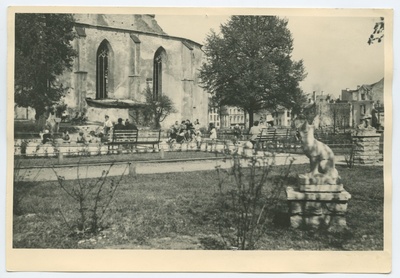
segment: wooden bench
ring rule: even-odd
[[[110,150],[114,145],[120,146],[122,145],[128,147],[133,151],[133,147],[137,148],[137,145],[152,145],[153,150],[157,144],[158,149],[161,141],[161,130],[154,131],[150,130],[145,130],[141,131],[135,130],[114,130],[112,136],[111,142],[108,142],[108,149]]]
[[[123,145],[131,148],[132,149],[137,144],[138,140],[138,130],[114,130],[112,136],[112,141],[107,143],[108,147],[108,151],[109,150],[114,146],[119,146]]]
[[[259,135],[257,136],[256,141],[256,149],[268,150],[272,149],[276,150],[280,150],[284,151],[288,146],[290,131],[289,129],[277,129],[265,128],[267,129],[262,129]]]
[[[158,149],[159,149],[159,145],[161,141],[161,130],[142,130],[144,131],[140,131],[136,144],[147,145],[152,145],[153,148],[153,150],[156,144]]]

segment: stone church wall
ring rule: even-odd
[[[81,36],[74,41],[73,45],[78,52],[78,56],[75,60],[72,72],[66,72],[61,78],[62,83],[69,87],[69,91],[64,100],[70,109],[70,113],[87,109],[87,115],[90,121],[103,121],[106,114],[110,115],[111,121],[116,121],[118,117],[129,118],[129,112],[124,109],[103,109],[88,107],[84,98],[96,99],[96,63],[97,51],[102,41],[107,40],[110,49],[109,76],[109,87],[108,98],[119,99],[133,99],[139,101],[144,101],[144,90],[148,85],[152,86],[154,55],[161,46],[165,51],[166,55],[162,65],[162,92],[172,99],[178,112],[168,117],[161,124],[165,128],[171,125],[177,120],[189,119],[192,121],[199,118],[201,125],[207,126],[208,96],[199,85],[198,73],[202,60],[202,52],[199,45],[187,42],[183,39],[157,34],[150,34],[106,27],[83,26],[86,36]]]

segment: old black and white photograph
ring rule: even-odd
[[[356,251],[375,272],[390,272],[391,219],[384,217],[391,214],[391,170],[383,166],[391,161],[392,107],[392,12],[387,9],[342,10],[318,9],[236,9],[218,10],[129,8],[125,9],[72,9],[12,7],[8,13],[10,72],[8,130],[13,140],[8,142],[9,154],[8,214],[9,250],[15,254],[38,250],[42,252],[69,251],[184,251],[188,254],[237,254],[267,254],[276,250],[298,255],[298,251],[314,251],[339,257]],[[368,261],[371,251],[383,257]],[[232,271],[247,269],[232,265]],[[312,262],[308,262],[306,270],[312,269]]]

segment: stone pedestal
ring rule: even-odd
[[[381,156],[379,153],[380,134],[375,132],[361,133],[352,136],[354,147],[353,154],[354,164],[373,164],[378,163]]]
[[[308,184],[307,180],[303,177],[299,179],[299,184],[296,186],[288,186],[286,190],[290,216],[291,227],[293,228],[314,229],[325,228],[332,231],[340,231],[346,229],[347,227],[345,215],[347,210],[348,201],[352,196],[344,189],[342,184],[333,185],[323,184]]]

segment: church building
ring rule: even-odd
[[[203,53],[200,44],[191,40],[167,35],[158,24],[154,15],[78,14],[74,14],[77,37],[72,43],[78,54],[75,59],[72,71],[66,71],[60,80],[69,90],[64,99],[72,116],[77,112],[85,111],[89,121],[103,122],[105,115],[109,115],[113,122],[119,118],[128,119],[142,125],[139,111],[145,101],[144,91],[149,87],[155,97],[165,94],[172,99],[177,112],[168,116],[160,125],[165,129],[177,121],[199,119],[202,126],[206,126],[208,121],[208,95],[199,85],[199,69],[203,60]]]

